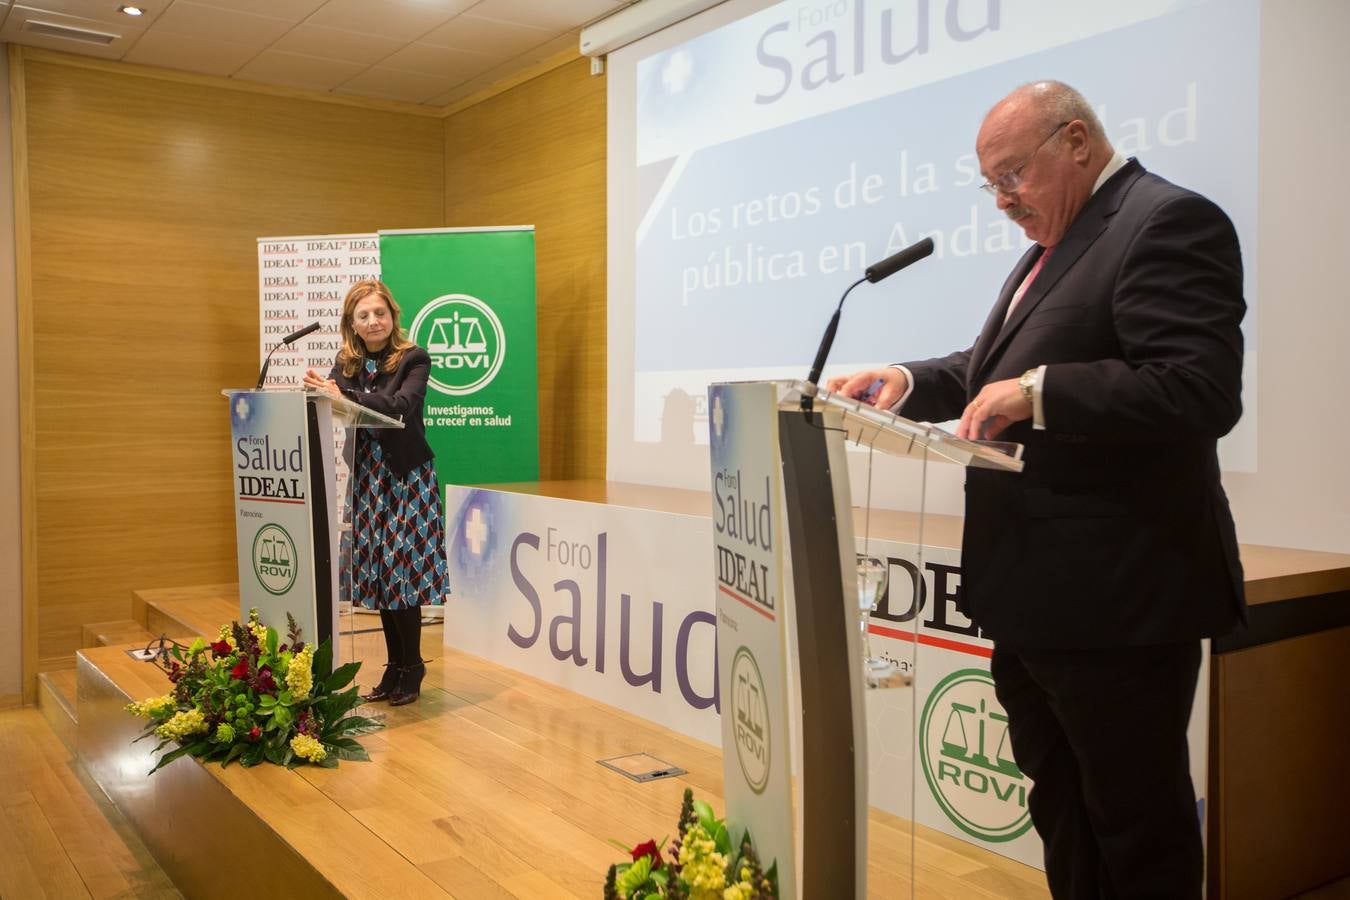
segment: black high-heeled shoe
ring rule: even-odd
[[[420,695],[420,686],[427,670],[424,662],[414,666],[402,668],[400,678],[396,689],[389,699],[390,706],[399,706],[409,704],[417,700]]]
[[[362,695],[361,699],[365,702],[376,702],[385,701],[396,695],[402,669],[387,662],[385,666],[385,671],[379,683],[370,693]]]

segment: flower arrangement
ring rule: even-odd
[[[178,746],[160,757],[151,774],[184,754],[226,765],[237,760],[246,768],[264,761],[292,768],[304,762],[335,768],[339,759],[368,760],[368,756],[355,737],[381,727],[378,722],[350,713],[361,702],[358,687],[352,683],[361,663],[353,662],[332,670],[332,648],[327,640],[317,649],[302,641],[299,626],[288,613],[288,643],[280,643],[276,630],[262,625],[254,608],[243,626],[238,621],[221,627],[217,640],[209,644],[200,637],[187,647],[175,643],[164,655],[162,665],[174,687],[168,694],[128,704],[127,711],[150,720],[137,742],[153,734],[161,739],[154,753],[177,741]]]
[[[706,802],[693,800],[692,790],[686,788],[680,815],[678,837],[667,849],[669,860],[663,857],[656,840],[649,840],[630,849],[616,841],[610,841],[631,856],[632,861],[613,865],[609,869],[604,889],[605,900],[740,900],[765,900],[778,897],[776,861],[765,873],[754,849],[749,832],[744,833],[735,850],[724,820],[717,818]]]

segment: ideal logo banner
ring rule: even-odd
[[[533,227],[498,229],[442,229],[422,231],[381,231],[379,238],[382,275],[401,308],[403,323],[411,339],[427,351],[432,359],[424,414],[441,484],[530,481],[539,478],[534,237]]]
[[[264,387],[300,389],[305,370],[312,368],[325,375],[332,369],[342,342],[339,333],[343,300],[352,282],[380,278],[379,244],[377,234],[355,234],[268,237],[258,238],[260,329],[260,364],[273,351]],[[334,429],[336,479],[334,496],[340,506],[345,500],[348,474],[342,451],[346,436],[345,426]],[[320,329],[288,346],[278,344],[283,337],[313,322],[319,322]]]

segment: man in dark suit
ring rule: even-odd
[[[963,607],[995,645],[991,668],[1018,764],[1034,781],[1029,811],[1044,842],[1048,881],[1056,897],[1198,897],[1203,877],[1202,847],[1185,735],[1201,659],[1200,639],[1225,633],[1246,615],[1234,527],[1220,480],[1216,444],[1240,417],[1242,274],[1238,239],[1226,215],[1209,200],[1171,184],[1116,154],[1086,100],[1063,83],[1041,82],[1021,87],[991,109],[975,144],[987,191],[1035,243],[1014,268],[973,348],[947,356],[833,380],[830,387],[856,397],[877,379],[884,381],[872,402],[922,420],[960,419],[959,436],[1009,439],[1025,445],[1022,474],[967,470],[962,583]]]

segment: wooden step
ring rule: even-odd
[[[143,646],[159,636],[146,629],[142,623],[128,619],[84,624],[81,629],[82,635],[81,649],[102,646],[114,646],[136,644]]]
[[[149,632],[157,636],[161,634],[180,640],[201,636],[214,637],[221,625],[239,618],[238,584],[222,584],[182,588],[136,590],[132,592],[132,617]]]
[[[75,752],[78,721],[77,690],[77,674],[75,669],[62,669],[42,672],[38,676],[38,706],[43,716],[68,749]]]

